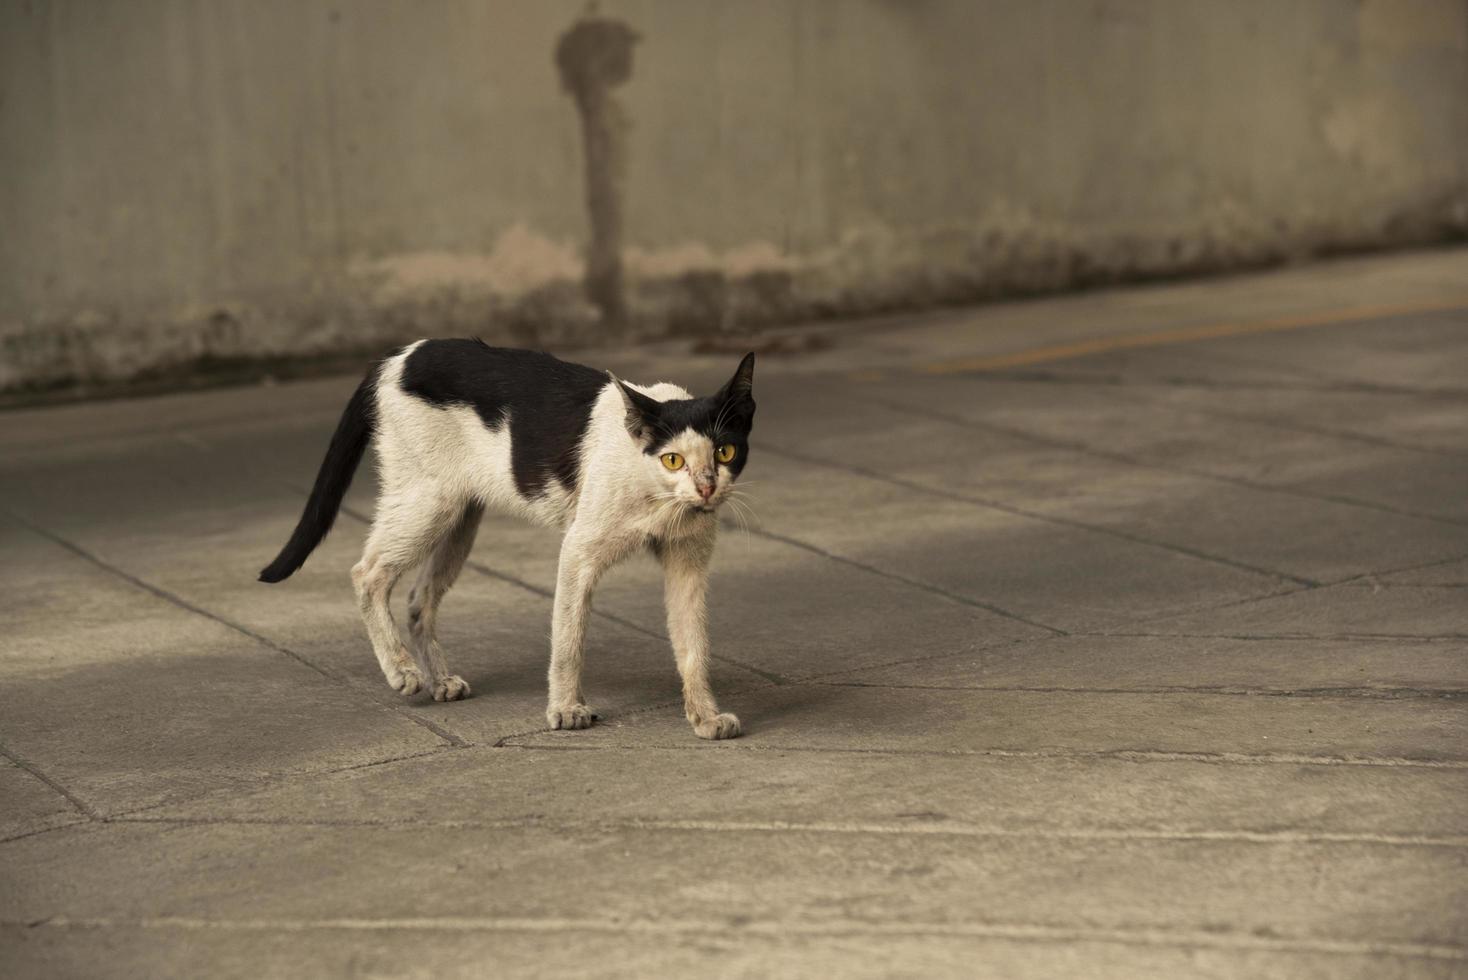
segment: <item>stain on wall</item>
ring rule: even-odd
[[[626,111],[612,95],[612,90],[631,79],[633,67],[633,45],[640,39],[636,32],[620,21],[588,15],[562,34],[555,48],[555,61],[564,88],[574,100],[581,122],[587,206],[592,234],[587,251],[585,281],[587,298],[600,310],[604,324],[617,329],[626,323],[627,314],[622,275],[623,223],[622,193],[626,175],[629,122]]]
[[[1460,0],[1097,0],[755,1],[609,0],[587,19],[580,0],[443,0],[432,4],[130,0],[28,0],[0,6],[0,391],[105,382],[203,364],[362,353],[423,335],[477,334],[506,343],[555,345],[725,331],[773,321],[884,312],[1083,286],[1267,265],[1337,252],[1461,239],[1468,230],[1468,7]]]

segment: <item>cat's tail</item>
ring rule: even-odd
[[[298,570],[331,529],[340,506],[373,433],[375,421],[374,403],[378,369],[374,369],[358,388],[346,406],[323,461],[301,518],[287,543],[276,558],[260,572],[259,580],[268,583],[280,582]]]

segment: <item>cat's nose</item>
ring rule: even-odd
[[[708,501],[713,495],[716,489],[716,485],[712,482],[696,481],[696,488],[701,497],[704,501]]]

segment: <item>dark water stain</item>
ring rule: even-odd
[[[604,323],[619,327],[627,321],[627,309],[621,256],[623,228],[623,190],[625,182],[629,121],[624,108],[612,97],[612,90],[632,78],[634,44],[641,38],[624,22],[588,15],[562,34],[555,49],[555,60],[564,89],[574,98],[581,121],[585,163],[587,202],[592,232],[587,261],[585,288],[588,300],[600,310]]]

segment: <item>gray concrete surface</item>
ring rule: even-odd
[[[6,977],[313,976],[874,976],[1363,978],[1468,976],[1468,251],[1446,251],[829,328],[829,349],[761,360],[750,486],[757,519],[721,542],[712,612],[720,699],[744,719],[748,735],[730,743],[699,743],[682,720],[652,564],[626,566],[607,580],[590,640],[588,691],[604,720],[589,732],[545,732],[542,712],[554,536],[491,518],[442,622],[446,646],[476,695],[452,705],[399,697],[385,686],[363,638],[346,580],[371,508],[371,479],[360,478],[337,529],[299,575],[275,588],[252,581],[292,525],[351,378],[0,414],[0,970]],[[620,375],[710,383],[732,360],[667,344],[612,357]]]
[[[1461,0],[941,0],[895,3],[878,0],[602,0],[599,11],[639,32],[630,79],[614,92],[623,114],[620,189],[629,311],[641,329],[715,330],[734,323],[890,310],[1139,277],[1236,268],[1343,249],[1419,243],[1468,234],[1468,6]],[[560,37],[588,7],[584,0],[442,0],[428,5],[372,0],[200,0],[24,0],[0,7],[0,389],[118,379],[195,360],[310,355],[447,328],[541,342],[601,331],[579,285],[589,234],[580,122],[552,59]]]

